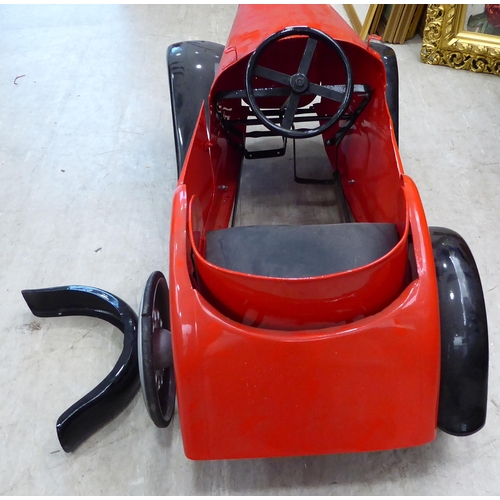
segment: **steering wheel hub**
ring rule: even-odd
[[[298,93],[302,93],[308,90],[309,86],[309,81],[306,75],[305,75],[301,73],[297,73],[291,77],[290,80],[290,86],[293,92]]]

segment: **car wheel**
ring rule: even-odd
[[[150,275],[145,288],[140,309],[140,313],[138,333],[139,370],[142,392],[148,413],[157,427],[167,427],[172,420],[175,404],[176,388],[172,349],[172,338],[170,330],[169,291],[165,276],[159,271],[155,271]]]

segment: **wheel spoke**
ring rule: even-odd
[[[344,98],[344,94],[337,91],[327,86],[322,86],[309,82],[309,89],[310,93],[338,102],[342,102]]]
[[[315,51],[317,43],[317,40],[313,39],[314,38],[309,38],[307,42],[306,46],[298,71],[300,73],[307,76]]]
[[[280,72],[267,68],[261,66],[257,66],[255,70],[256,75],[281,84],[289,86],[290,84],[290,76]]]
[[[297,110],[300,98],[300,94],[297,94],[292,92],[292,93],[288,99],[288,102],[283,120],[281,125],[285,130],[290,130]]]

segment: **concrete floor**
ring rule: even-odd
[[[500,494],[500,399],[498,354],[500,315],[500,230],[497,222],[500,211],[500,80],[496,77],[425,65],[419,62],[420,39],[396,47],[400,71],[400,147],[405,169],[419,186],[429,223],[453,228],[468,240],[481,273],[490,326],[490,379],[487,427],[471,437],[457,438],[438,432],[435,442],[420,448],[365,454],[243,461],[192,462],[184,457],[178,419],[168,430],[157,430],[149,419],[140,394],[123,414],[88,440],[73,455],[62,452],[54,430],[57,417],[105,376],[121,352],[121,332],[97,320],[81,318],[40,319],[32,316],[21,296],[20,289],[86,283],[117,293],[137,311],[145,282],[153,269],[168,270],[168,237],[171,197],[177,179],[165,55],[167,45],[180,40],[204,39],[224,44],[237,7],[233,6],[156,5],[22,6],[0,5],[0,179],[4,194],[0,199],[0,308],[2,348],[0,352],[0,494],[326,494]]]

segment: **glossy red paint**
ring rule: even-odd
[[[439,377],[439,315],[432,253],[424,214],[416,188],[409,178],[405,178],[405,190],[408,201],[418,278],[409,284],[391,304],[377,314],[343,326],[297,331],[279,331],[245,326],[225,317],[207,301],[191,284],[185,258],[187,235],[188,200],[185,186],[181,185],[176,190],[173,207],[178,216],[173,220],[170,275],[171,279],[172,330],[174,334],[174,357],[178,387],[178,409],[186,456],[192,459],[211,459],[320,454],[388,449],[421,445],[435,439]]]
[[[318,29],[326,33],[332,33],[334,38],[364,49],[366,45],[362,41],[343,19],[328,5],[295,5],[291,8],[286,8],[282,5],[240,5],[226,45],[226,50],[219,68],[219,75],[228,65],[246,57],[261,43],[270,35],[284,28],[294,26],[305,26]]]
[[[244,6],[240,7],[210,96],[211,118],[207,127],[202,109],[173,201],[170,252],[171,321],[180,423],[186,455],[192,459],[219,459],[321,454],[389,449],[421,445],[435,439],[439,383],[439,312],[432,249],[423,208],[415,185],[403,172],[385,100],[385,73],[379,56],[368,48],[329,6]],[[339,274],[301,279],[266,278],[229,271],[210,264],[204,257],[205,236],[208,231],[228,226],[234,202],[242,155],[230,145],[213,111],[213,97],[220,90],[243,88],[243,75],[249,55],[270,34],[292,25],[306,25],[320,29],[338,40],[351,58],[356,83],[370,84],[374,92],[372,100],[343,142],[338,155],[346,195],[357,221],[396,223],[401,240],[391,252],[367,266]],[[408,255],[414,253],[417,273],[409,280],[407,273]]]
[[[276,278],[244,274],[215,266],[203,258],[201,240],[198,235],[203,234],[201,205],[194,195],[190,203],[191,225],[189,236],[200,281],[205,284],[206,296],[227,316],[243,324],[267,328],[290,330],[298,330],[311,327],[318,328],[334,324],[348,322],[369,316],[379,311],[389,304],[398,296],[404,285],[408,254],[407,238],[408,234],[408,226],[404,231],[403,236],[395,248],[380,259],[366,266],[338,274],[304,278]]]

